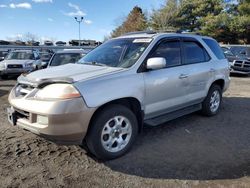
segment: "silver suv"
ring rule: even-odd
[[[30,72],[34,70],[40,69],[42,65],[41,66],[41,61],[39,56],[37,52],[32,50],[14,50],[10,52],[9,53],[5,59],[1,62],[0,63],[0,76],[4,79],[8,78],[9,75],[20,75],[21,73],[25,73]]]
[[[34,72],[18,78],[18,82],[9,95],[10,108],[8,108],[8,116],[10,122],[32,132],[55,140],[71,142],[78,144],[86,143],[90,151],[100,159],[111,159],[121,156],[131,148],[137,135],[142,129],[144,125],[155,126],[175,118],[200,110],[204,115],[211,116],[216,115],[219,111],[222,99],[222,92],[229,87],[229,64],[217,42],[212,38],[188,34],[166,33],[150,33],[134,33],[110,40],[95,49],[82,58],[78,63],[59,66]]]

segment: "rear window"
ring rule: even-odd
[[[199,43],[192,41],[184,41],[183,43],[184,53],[184,57],[185,61],[184,62],[185,64],[189,64],[205,62],[209,61],[210,57],[209,56],[205,50]]]
[[[203,40],[209,47],[218,59],[225,59],[225,56],[221,48],[218,43],[214,40],[210,39],[203,39]]]
[[[50,66],[57,66],[66,64],[71,63],[76,63],[82,56],[83,58],[83,54],[79,53],[58,53],[57,55],[56,53],[51,61]]]

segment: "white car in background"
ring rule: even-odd
[[[41,69],[42,65],[40,58],[37,52],[32,50],[12,50],[2,62],[0,62],[0,75],[2,79],[6,79],[11,75],[19,75],[23,73],[30,72],[36,70]]]

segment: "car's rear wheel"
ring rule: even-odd
[[[134,114],[131,110],[124,106],[120,105],[112,105],[105,108],[98,113],[95,117],[87,134],[86,138],[86,142],[89,149],[97,158],[104,160],[113,159],[119,157],[127,152],[131,147],[135,139],[138,132],[138,125],[137,120]]]
[[[216,115],[219,111],[221,105],[222,99],[222,92],[221,87],[215,84],[210,87],[210,88],[207,96],[203,102],[202,105],[202,114],[206,115],[207,116],[211,116]]]

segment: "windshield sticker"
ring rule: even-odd
[[[145,38],[141,39],[136,39],[132,42],[135,43],[148,43],[152,41],[152,39],[150,38]]]

